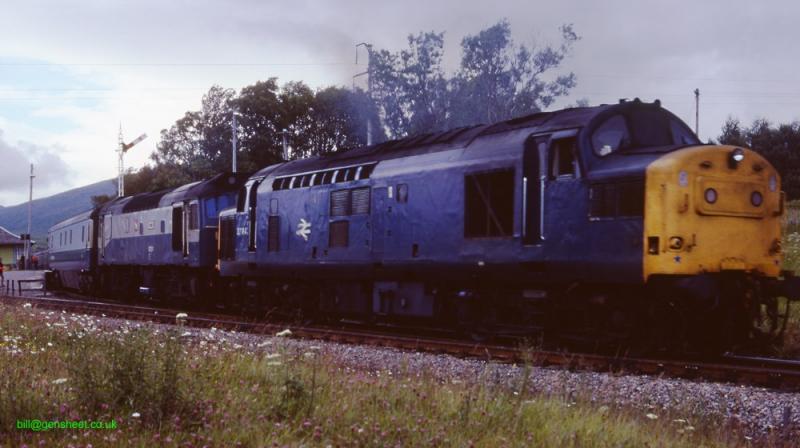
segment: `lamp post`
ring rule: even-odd
[[[29,269],[31,265],[30,258],[31,260],[31,241],[30,237],[32,224],[32,194],[33,188],[34,170],[34,166],[31,162],[30,167],[29,196],[28,209],[27,235],[24,241],[25,263],[24,269]]]

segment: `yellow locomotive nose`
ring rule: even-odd
[[[780,249],[781,215],[783,211],[783,200],[778,173],[763,157],[753,151],[731,146],[709,146],[688,147],[669,153],[650,164],[646,173],[643,276],[646,281],[651,275],[688,275],[735,270],[759,273],[771,277],[779,276],[782,260]]]

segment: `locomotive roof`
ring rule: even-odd
[[[91,209],[69,218],[65,220],[58,222],[48,229],[48,232],[52,232],[53,230],[83,221],[89,219],[94,211],[94,209]]]
[[[241,173],[222,172],[208,179],[184,185],[167,192],[162,197],[160,201],[160,206],[170,205],[184,200],[217,195],[218,194],[237,190],[243,181],[250,177],[245,174]]]
[[[108,213],[119,214],[146,210],[166,206],[189,199],[211,196],[230,191],[236,191],[242,183],[248,176],[242,173],[223,172],[207,179],[186,184],[173,189],[168,189],[118,198],[101,206],[100,212],[104,214]]]
[[[457,147],[466,147],[476,140],[489,135],[507,132],[523,128],[530,128],[532,132],[546,132],[584,126],[596,116],[612,108],[624,108],[645,103],[628,102],[615,105],[602,105],[590,107],[578,107],[549,112],[540,112],[488,125],[483,124],[457,128],[437,133],[422,134],[401,139],[388,141],[343,152],[337,152],[309,158],[296,160],[264,168],[252,176],[255,177],[264,177],[270,174],[278,176],[373,161],[377,161],[446,150]]]

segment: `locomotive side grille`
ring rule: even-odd
[[[268,221],[268,233],[267,252],[274,252],[279,251],[280,220],[280,216],[269,216]]]
[[[329,224],[329,247],[347,247],[349,242],[349,221],[336,221]]]
[[[364,214],[369,214],[370,208],[370,187],[364,187],[362,188],[357,188],[352,190],[352,201],[351,206],[353,215]]]
[[[333,217],[346,216],[350,214],[351,204],[350,190],[339,190],[331,192],[330,211],[330,216]]]

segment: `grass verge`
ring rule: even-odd
[[[675,416],[646,414],[639,410],[593,405],[589,398],[545,397],[529,393],[524,379],[513,390],[488,386],[489,381],[443,382],[429,375],[348,369],[313,348],[295,352],[280,343],[265,345],[265,351],[215,349],[212,345],[186,338],[179,327],[167,331],[153,327],[90,332],[93,322],[0,303],[0,445],[93,446],[463,446],[741,446],[745,440],[736,431]],[[16,427],[18,419],[116,421],[116,430],[58,429],[37,432]],[[528,368],[519,378],[528,378]]]

